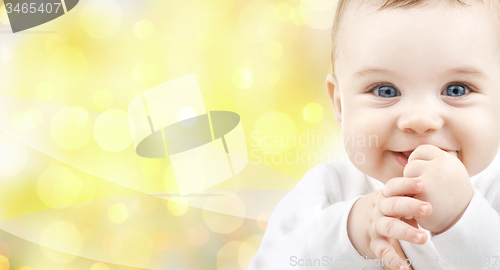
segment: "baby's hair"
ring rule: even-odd
[[[378,6],[377,11],[380,11],[386,9],[407,9],[418,6],[429,6],[429,4],[436,4],[442,1],[430,0],[432,1],[426,0],[338,0],[338,4],[332,29],[332,42],[331,65],[333,75],[335,76],[335,61],[338,54],[339,46],[338,46],[342,24],[347,13],[354,8],[362,5],[376,7]],[[486,0],[487,2],[494,4],[494,7],[490,8],[492,14],[495,14],[497,26],[500,30],[500,0]],[[467,6],[469,5],[460,0],[444,0],[451,4],[458,4],[463,6]],[[483,0],[474,0],[476,1],[483,2]],[[498,44],[500,45],[500,38]]]

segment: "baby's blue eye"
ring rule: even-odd
[[[384,86],[379,87],[374,89],[375,93],[376,94],[381,97],[388,98],[399,96],[400,94],[398,90],[391,86],[384,85]]]
[[[449,86],[441,93],[449,96],[456,97],[462,96],[468,93],[469,91],[468,89],[461,85],[454,84]]]

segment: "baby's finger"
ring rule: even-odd
[[[416,159],[418,160],[413,160],[408,162],[405,167],[403,171],[403,176],[407,178],[416,178],[420,176],[428,170],[428,165],[429,161],[422,160]]]
[[[411,197],[399,196],[381,199],[379,203],[379,209],[385,216],[394,217],[424,217],[430,215],[432,212],[432,207],[430,204]]]
[[[384,196],[387,197],[397,196],[401,196],[419,193],[419,192],[423,191],[423,187],[424,183],[420,179],[401,177],[397,177],[392,179],[388,181],[382,191]]]
[[[402,267],[398,266],[397,262],[403,261],[397,253],[392,245],[386,240],[382,238],[379,238],[371,242],[371,247],[372,251],[378,259],[382,260],[383,258],[385,264],[392,270],[408,269],[406,265],[403,262]],[[385,262],[393,262],[387,264]]]
[[[428,144],[424,144],[419,146],[412,152],[408,158],[408,162],[419,159],[422,160],[426,160],[428,161],[433,159],[440,154],[443,150],[433,145]]]
[[[376,229],[377,233],[383,236],[391,238],[403,240],[417,244],[424,244],[427,240],[427,234],[417,229],[398,219],[382,216],[376,222]]]

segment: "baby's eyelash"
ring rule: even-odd
[[[370,86],[366,92],[368,93],[372,92],[379,87],[384,86],[390,86],[395,88],[396,89],[398,88],[396,87],[392,84],[387,82],[382,82],[380,83],[375,84],[371,86]]]
[[[456,82],[452,82],[446,85],[443,91],[445,91],[447,87],[451,86],[452,85],[458,85],[462,86],[468,90],[470,92],[477,92],[474,87],[467,83],[458,81],[454,81]],[[366,94],[372,92],[379,87],[384,86],[389,86],[393,87],[399,91],[397,87],[392,84],[388,82],[380,82],[382,83],[377,83],[367,88]]]

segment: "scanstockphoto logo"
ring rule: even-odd
[[[23,31],[37,26],[53,20],[65,14],[75,7],[80,0],[4,0],[5,7],[13,33]]]

